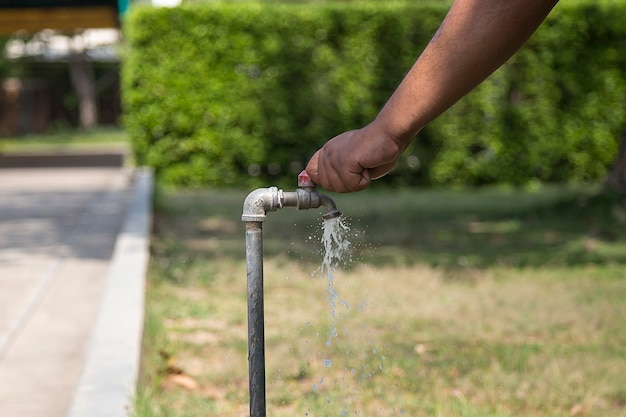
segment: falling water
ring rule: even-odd
[[[328,341],[325,343],[330,346],[332,338],[337,336],[336,326],[335,323],[337,302],[339,302],[339,297],[334,287],[334,279],[333,272],[335,268],[341,264],[349,261],[350,257],[349,250],[352,244],[348,241],[350,229],[343,216],[334,218],[323,221],[323,232],[322,241],[324,248],[324,255],[321,268],[321,274],[326,276],[329,298],[331,317],[333,322]],[[347,307],[347,303],[342,302]]]
[[[341,217],[325,220],[322,225],[323,261],[316,273],[326,278],[331,322],[325,348],[317,352],[323,368],[321,378],[312,387],[313,391],[325,401],[317,410],[316,414],[325,417],[363,416],[361,395],[362,391],[361,382],[373,378],[382,371],[387,358],[379,348],[380,340],[362,324],[357,327],[350,327],[339,324],[340,335],[337,330],[338,323],[343,323],[342,313],[349,310],[349,304],[336,290],[334,274],[338,268],[350,266],[355,260],[359,261],[359,237],[361,232],[351,231],[349,221],[342,215]],[[368,301],[357,302],[350,297],[351,294],[343,294],[356,305],[359,313],[368,307]],[[389,411],[396,415],[404,415],[405,411],[390,406]],[[351,357],[350,361],[342,362],[345,353]],[[353,343],[356,339],[360,340],[359,347]],[[338,358],[334,364],[333,357],[336,352]],[[304,416],[314,415],[308,410]],[[349,239],[357,238],[355,245]],[[350,315],[346,315],[348,321]]]
[[[350,230],[344,216],[334,217],[323,221],[323,233],[322,240],[324,247],[324,257],[322,263],[322,272],[326,272],[327,275],[332,275],[331,271],[341,263],[345,263],[350,259],[344,259],[344,255],[349,257],[349,250],[352,244],[348,241]]]
[[[347,264],[351,261],[351,253],[350,255],[351,244],[349,240],[350,234],[350,228],[344,216],[340,216],[335,218],[324,220],[322,224],[323,232],[321,241],[323,245],[323,257],[322,264],[319,270],[319,274],[326,277],[328,296],[330,306],[331,326],[328,338],[325,345],[329,349],[332,343],[332,339],[337,337],[337,327],[336,323],[337,313],[337,306],[341,305],[348,309],[348,303],[340,298],[334,286],[334,272],[337,267]],[[322,364],[327,368],[332,368],[332,359],[326,357],[322,357]],[[314,392],[318,390],[320,386],[326,384],[325,379],[323,376],[318,384],[313,385]],[[345,406],[341,411],[340,416],[347,416],[348,412]],[[330,405],[333,400],[328,393],[325,401]]]
[[[375,340],[364,340],[365,350],[361,352],[354,352],[354,355],[363,356],[364,360],[362,365],[333,364],[333,351],[341,347],[342,343],[332,340],[338,337],[337,325],[344,308],[349,309],[348,302],[340,296],[335,286],[335,271],[340,267],[349,266],[353,261],[353,246],[349,239],[359,235],[350,230],[350,224],[345,216],[326,220],[322,224],[323,232],[321,240],[323,247],[323,257],[322,264],[318,271],[319,275],[326,278],[331,321],[325,352],[317,352],[325,368],[341,367],[333,372],[324,373],[319,382],[313,385],[313,390],[321,395],[324,395],[327,409],[320,410],[323,417],[334,416],[344,417],[350,415],[361,415],[361,411],[355,409],[352,398],[360,395],[359,381],[371,378],[376,371],[371,367],[375,362],[365,358],[373,356],[381,358],[377,365],[381,368],[385,358],[376,350]],[[371,337],[363,333],[366,329],[362,327],[354,329],[359,334],[355,337]],[[347,336],[348,329],[341,327],[341,336]],[[359,311],[365,308],[366,302],[360,302]],[[326,390],[321,389],[322,385],[327,385]],[[351,337],[356,336],[350,331]]]

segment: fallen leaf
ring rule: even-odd
[[[166,377],[166,382],[183,388],[192,391],[198,390],[199,386],[198,382],[189,376],[182,374],[174,374]]]

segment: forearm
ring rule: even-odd
[[[543,21],[558,0],[456,0],[440,28],[374,121],[361,129],[345,132],[331,139],[312,157],[307,166],[307,171],[314,182],[329,190],[340,192],[354,192],[366,188],[372,180],[384,175],[391,170],[410,141],[426,124],[441,114],[493,72],[515,53]]]
[[[403,147],[429,122],[441,114],[509,59],[527,40],[542,22],[558,0],[456,0],[436,34],[376,118],[376,124]]]

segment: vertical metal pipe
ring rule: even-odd
[[[265,355],[264,320],[263,256],[262,223],[266,218],[267,212],[275,211],[285,206],[294,206],[298,209],[318,208],[322,204],[326,209],[325,219],[341,215],[334,202],[330,197],[318,193],[315,189],[315,185],[304,170],[298,177],[299,188],[294,192],[286,193],[276,187],[262,188],[253,191],[246,197],[243,207],[242,220],[246,225],[246,252],[247,274],[248,320],[248,350],[249,372],[250,417],[266,417]]]
[[[249,373],[250,417],[266,417],[265,360],[264,321],[263,274],[263,252],[262,223],[254,221],[246,222],[246,251],[247,273],[248,319],[248,349]]]

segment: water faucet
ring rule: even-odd
[[[249,371],[250,417],[266,417],[265,368],[264,304],[263,289],[263,251],[262,224],[265,220],[267,213],[289,206],[295,207],[300,210],[306,210],[323,206],[326,210],[322,217],[326,220],[341,216],[340,212],[331,198],[318,192],[305,170],[298,175],[298,188],[293,192],[284,192],[276,187],[260,188],[253,191],[246,197],[243,207],[242,221],[246,223],[246,254],[247,276],[248,320],[248,349]]]
[[[315,185],[304,169],[298,176],[298,188],[292,192],[285,192],[276,187],[260,188],[251,192],[244,201],[242,219],[245,222],[264,222],[267,213],[285,207],[295,207],[299,210],[305,210],[318,208],[323,205],[326,211],[322,216],[325,220],[337,217],[343,214],[337,208],[335,203],[332,198],[317,191]]]

